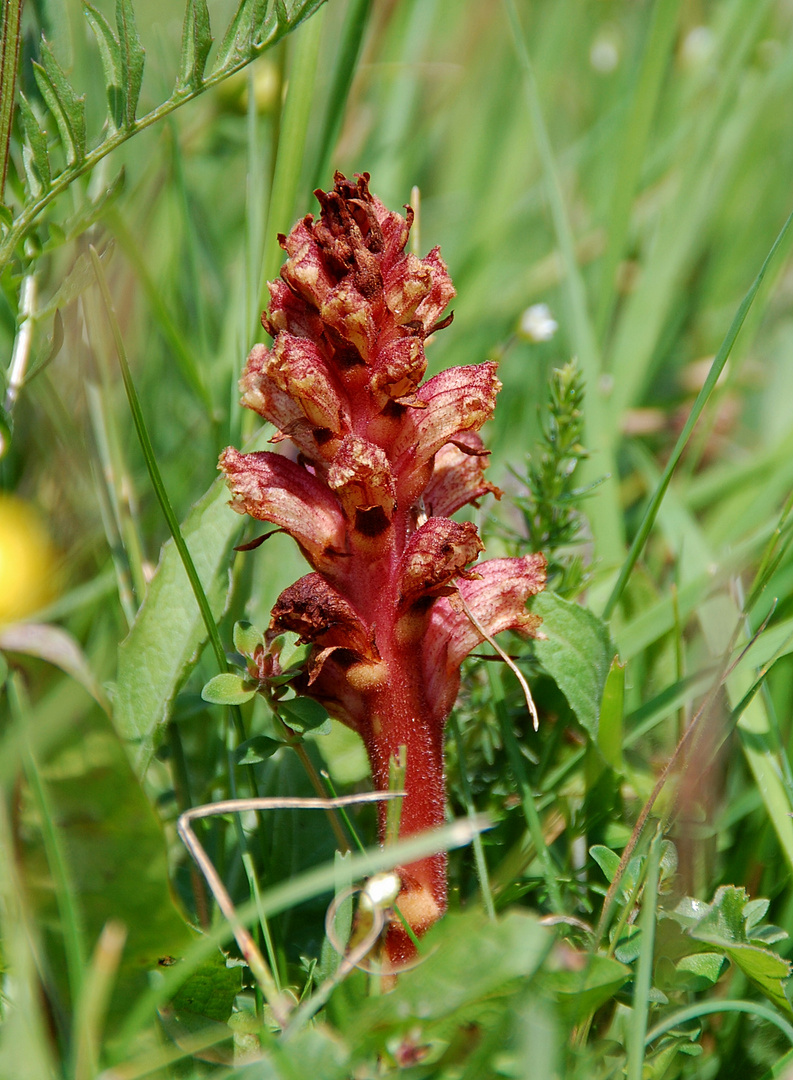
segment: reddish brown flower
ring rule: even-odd
[[[290,440],[297,449],[297,462],[275,453],[241,454],[229,447],[219,461],[233,494],[232,508],[278,526],[293,535],[314,571],[283,592],[272,611],[271,636],[289,629],[313,646],[301,691],[321,701],[332,715],[359,732],[367,748],[376,786],[387,788],[390,758],[406,747],[407,769],[399,835],[404,837],[442,823],[444,816],[443,728],[458,691],[461,661],[483,639],[456,597],[460,596],[489,636],[509,628],[535,636],[539,620],[525,611],[525,601],[544,586],[545,561],[542,556],[475,562],[484,548],[473,524],[453,522],[448,515],[497,489],[483,477],[488,457],[477,432],[492,415],[499,386],[494,363],[450,369],[423,383],[425,338],[451,321],[440,316],[455,293],[438,248],[423,259],[404,253],[413,217],[390,212],[369,192],[367,173],[351,181],[336,173],[334,190],[316,193],[322,211],[317,221],[310,214],[279,240],[288,255],[279,280],[270,284],[272,303],[261,321],[274,339],[272,347],[254,346],[241,380],[242,402],[277,427],[273,441]],[[446,904],[446,859],[440,854],[403,867],[399,908],[415,932],[422,933],[442,914]],[[412,947],[402,927],[391,927],[387,945],[392,962],[409,957]]]

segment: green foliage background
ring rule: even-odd
[[[60,550],[57,600],[0,630],[0,1075],[10,1077],[443,1077],[777,1077],[790,1067],[793,1026],[786,990],[793,917],[793,774],[790,767],[793,617],[789,508],[793,483],[791,266],[793,13],[787,0],[503,0],[277,0],[96,3],[41,3],[5,6],[0,91],[0,147],[9,141],[0,251],[0,341],[9,363],[0,387],[0,486],[41,509]],[[334,170],[371,173],[373,192],[395,210],[420,191],[419,251],[440,245],[457,290],[454,323],[430,344],[430,372],[495,356],[504,388],[486,439],[503,499],[476,512],[491,556],[555,538],[555,590],[537,598],[548,640],[507,644],[530,681],[542,721],[535,735],[517,683],[503,665],[471,660],[448,740],[450,810],[459,817],[487,810],[493,828],[451,854],[452,910],[427,941],[428,957],[387,996],[360,971],[339,982],[315,1017],[282,1036],[174,829],[179,811],[223,797],[314,794],[309,773],[327,769],[340,792],[367,786],[361,749],[343,729],[307,731],[295,750],[261,696],[230,709],[201,699],[201,686],[228,666],[236,621],[265,626],[276,594],[304,571],[288,536],[236,557],[232,546],[252,537],[214,475],[220,449],[268,438],[238,406],[236,383],[281,259],[276,237],[312,207],[312,188],[331,185]],[[331,895],[372,864],[340,857],[326,816],[278,809],[259,819],[211,818],[198,833],[234,900],[247,914],[280,988],[303,1000],[338,968],[322,922]],[[522,312],[542,301],[560,324],[552,340],[533,342],[520,328]],[[574,356],[584,401],[547,381]],[[375,842],[374,814],[364,806],[350,815],[364,844]],[[566,400],[576,412],[576,444],[559,449]]]

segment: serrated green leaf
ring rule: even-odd
[[[27,143],[23,147],[23,163],[31,192],[37,196],[49,187],[51,175],[46,135],[40,126],[36,117],[24,94],[19,93],[19,116]]]
[[[750,944],[742,945],[737,944],[725,949],[726,954],[774,1005],[789,1016],[793,1016],[793,1008],[785,995],[782,983],[790,977],[791,969],[788,962],[773,952]]]
[[[312,698],[300,697],[278,703],[278,710],[286,724],[298,731],[317,730],[329,721],[329,716],[326,709]]]
[[[244,657],[252,657],[257,647],[264,645],[264,636],[261,630],[249,622],[239,621],[234,625],[232,637],[235,649]]]
[[[282,748],[285,744],[275,739],[262,735],[258,735],[246,741],[234,749],[234,759],[236,763],[241,765],[258,764],[268,759],[278,750]]]
[[[228,967],[222,953],[218,952],[198,968],[182,985],[171,1003],[177,1015],[184,1012],[203,1017],[222,1023],[227,1022],[230,1017],[235,997],[242,990],[242,969],[237,966]]]
[[[125,84],[120,43],[105,17],[86,0],[84,0],[85,13],[98,44],[105,79],[108,111],[108,125],[111,132],[118,130],[123,126],[125,112]]]
[[[114,714],[118,731],[130,744],[137,769],[142,772],[147,768],[178,693],[206,639],[206,629],[186,573],[173,542],[169,540],[164,546],[161,559],[131,631],[120,647]],[[230,581],[229,568],[231,547],[242,523],[240,519],[228,506],[228,492],[223,480],[217,479],[191,512],[183,526],[182,532],[215,616],[219,617],[224,608]]]
[[[231,672],[226,672],[219,674],[208,681],[202,689],[201,696],[203,700],[213,704],[226,705],[241,705],[255,697],[256,690],[241,676]]]
[[[124,123],[130,128],[135,124],[137,108],[143,77],[145,53],[138,36],[133,7],[131,0],[116,0],[116,17],[122,69],[122,84],[124,88]]]
[[[744,907],[743,911],[745,922],[747,932],[758,925],[766,915],[770,906],[770,901],[767,899],[755,899],[747,902]]]
[[[695,925],[690,930],[691,935],[699,939],[728,946],[734,943],[743,943],[747,941],[745,924],[744,909],[748,898],[744,889],[729,885],[719,887],[711,904],[707,906]]]
[[[600,707],[613,652],[605,624],[587,609],[551,593],[541,593],[534,599],[531,611],[543,618],[542,630],[547,640],[537,640],[534,645],[539,660],[563,693],[579,722],[593,739],[597,739]]]
[[[177,92],[190,89],[197,89],[201,86],[207,59],[213,40],[211,32],[209,13],[206,0],[187,0],[182,36],[180,64],[176,87]]]
[[[40,52],[42,64],[33,63],[34,74],[41,93],[56,122],[66,156],[67,164],[72,165],[81,163],[85,156],[86,138],[84,96],[78,96],[55,58],[51,48],[46,39],[42,38]]]

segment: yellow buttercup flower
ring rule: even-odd
[[[40,515],[32,506],[15,496],[0,493],[0,624],[18,621],[52,601],[56,592],[56,552]]]

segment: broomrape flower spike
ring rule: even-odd
[[[278,240],[288,255],[279,280],[270,283],[271,305],[261,319],[274,343],[254,346],[240,382],[242,402],[276,427],[273,443],[286,442],[292,453],[224,451],[219,461],[232,493],[232,508],[291,533],[313,571],[282,592],[272,611],[269,639],[290,630],[313,647],[296,689],[322,703],[331,715],[358,732],[366,745],[377,790],[388,790],[390,758],[404,745],[407,755],[400,837],[441,825],[444,819],[443,729],[458,692],[462,659],[484,639],[509,628],[537,637],[540,618],[525,612],[525,601],[544,587],[546,563],[540,554],[474,563],[484,548],[474,525],[450,520],[457,509],[499,489],[484,478],[488,455],[477,432],[492,415],[499,386],[494,362],[449,369],[424,382],[426,338],[452,322],[443,313],[455,292],[438,248],[422,259],[405,251],[414,213],[391,213],[368,189],[368,173],[349,180],[337,172],[333,191],[315,193],[321,208],[318,220],[309,214]],[[401,868],[398,908],[419,936],[440,917],[446,906],[446,856],[442,852]],[[402,925],[391,925],[385,942],[388,959],[396,966],[413,956],[414,947]],[[385,810],[380,815],[381,841],[385,831]]]

